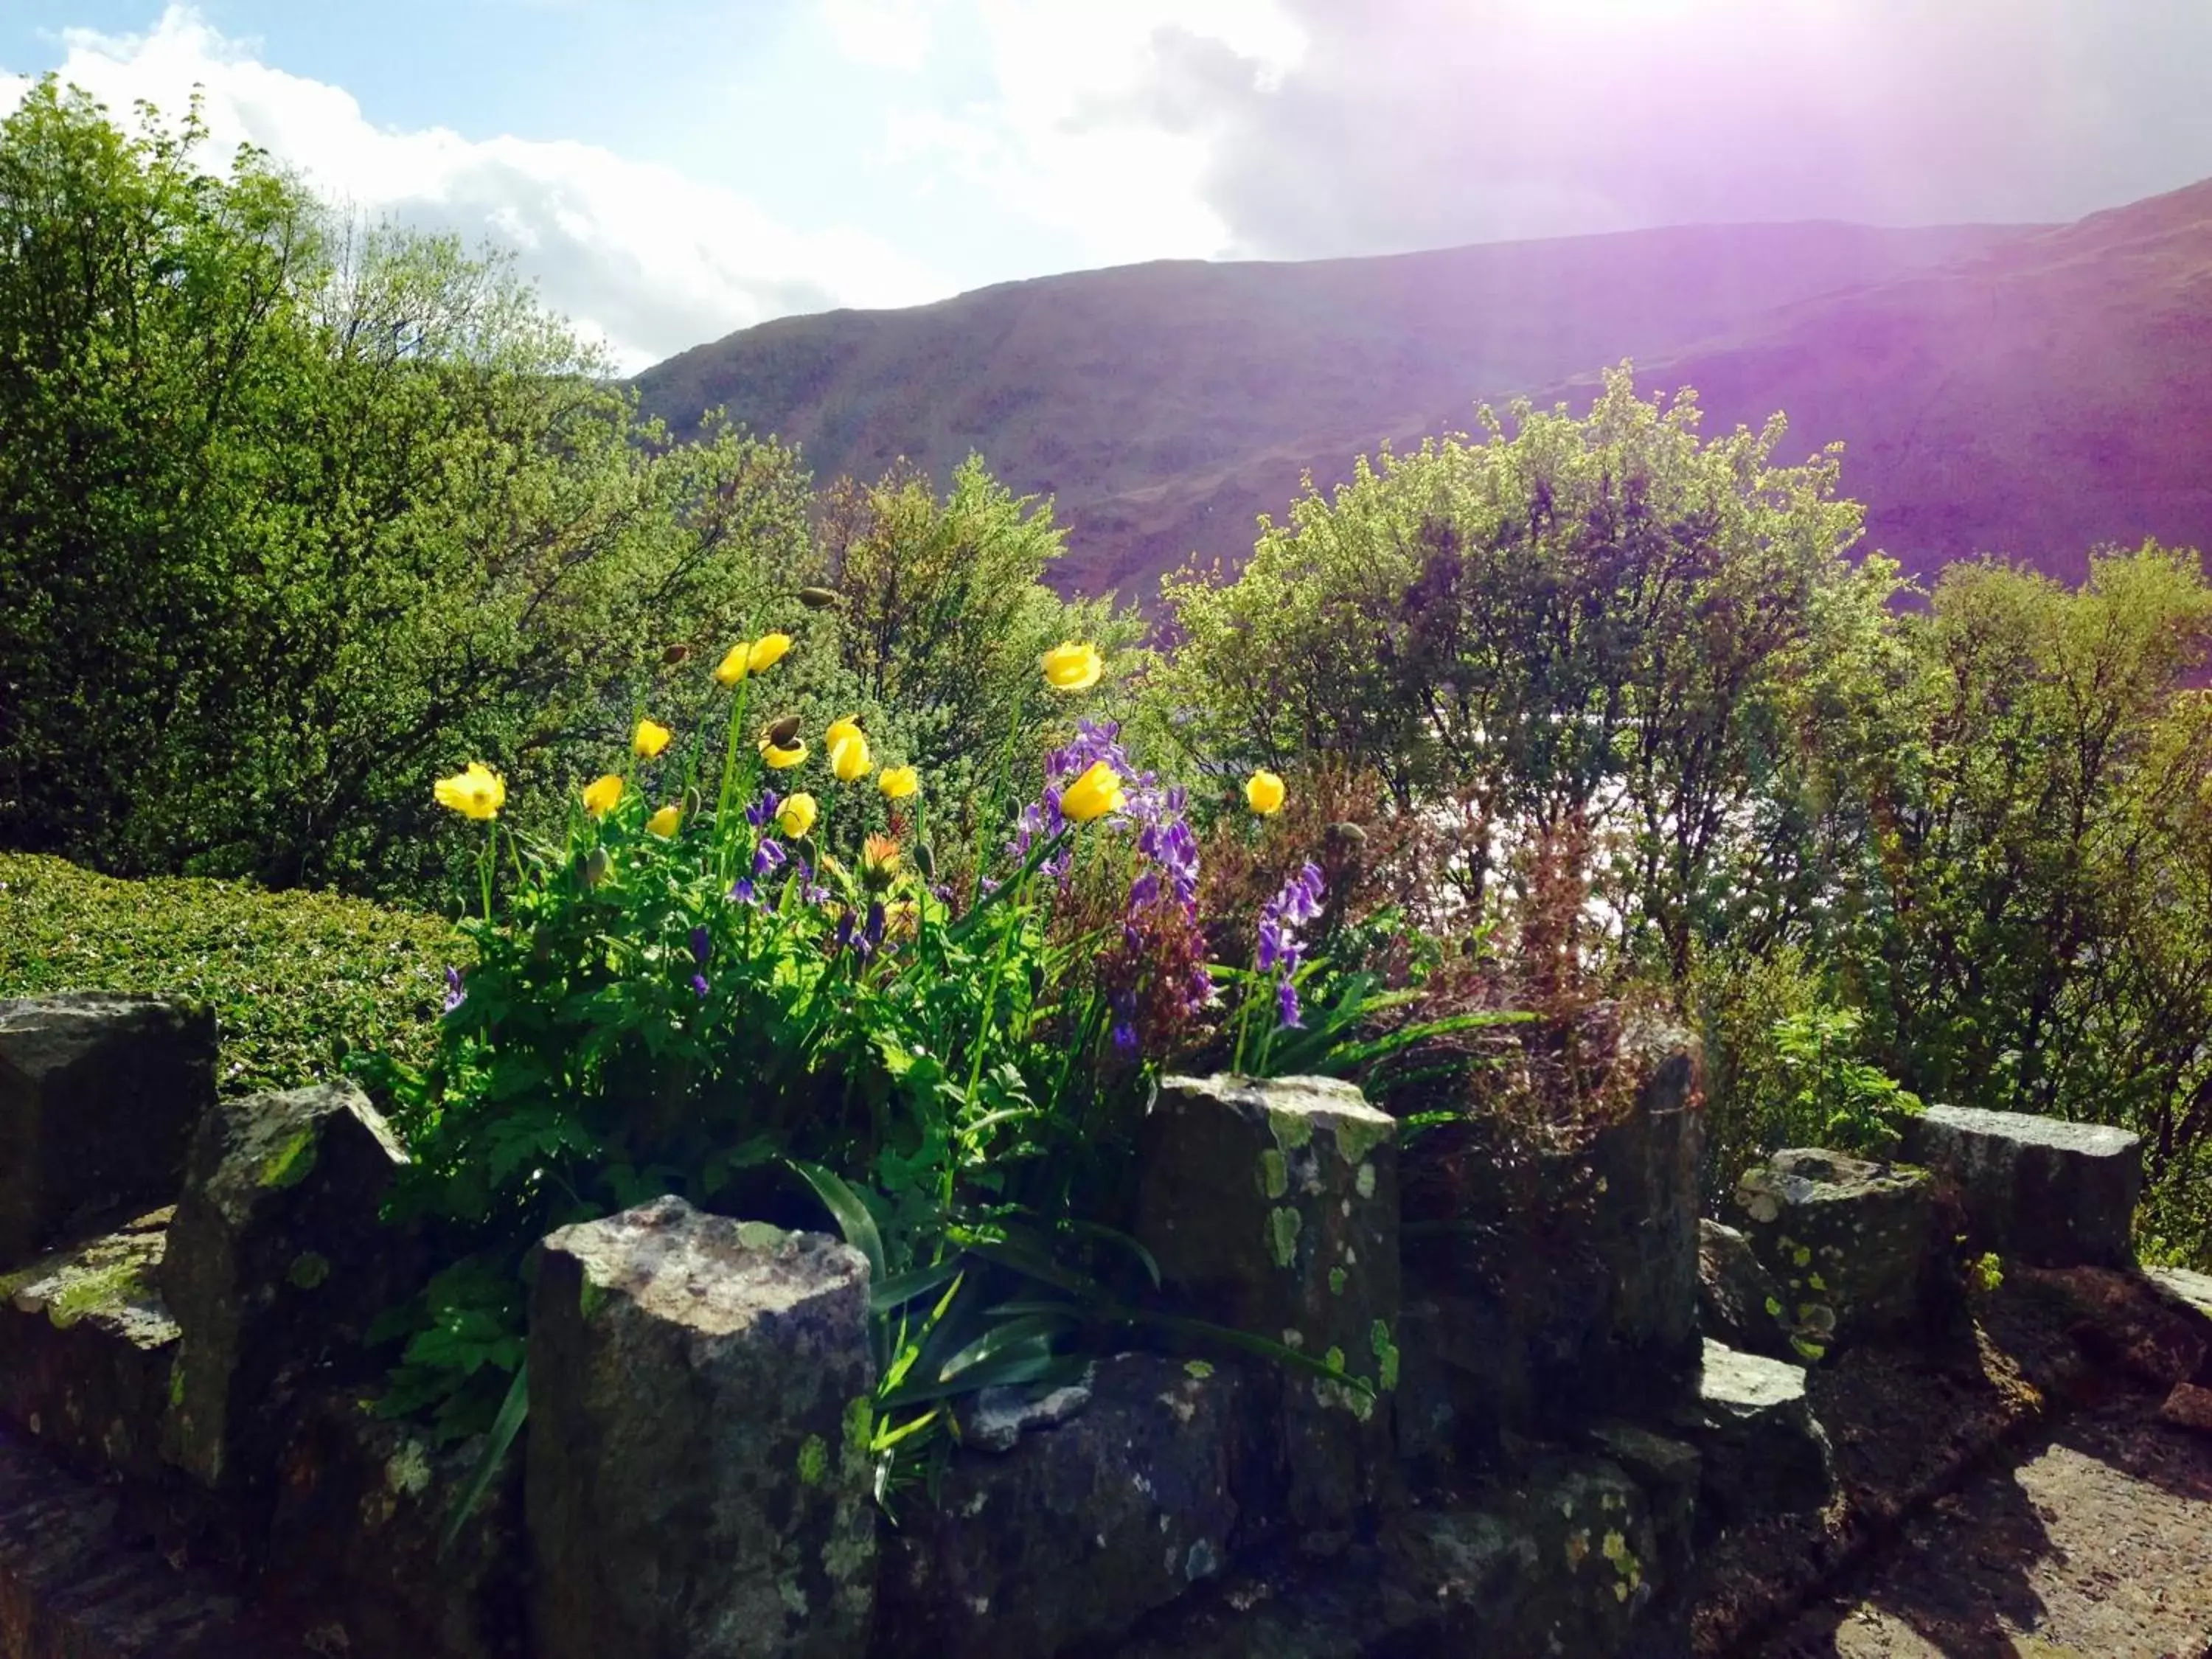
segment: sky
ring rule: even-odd
[[[215,166],[242,141],[265,148],[343,208],[508,248],[545,297],[629,368],[790,312],[921,303],[992,283],[1159,258],[1323,258],[1694,222],[1844,218],[1884,224],[2063,221],[2212,177],[2212,0],[0,0],[0,112],[52,70],[125,113],[141,98],[173,112],[201,87]]]

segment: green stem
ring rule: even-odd
[[[739,683],[732,704],[726,745],[725,764],[716,804],[715,846],[722,880],[730,878],[731,826],[730,817],[738,778],[738,746],[747,709],[751,678],[750,674]]]
[[[975,859],[975,869],[970,901],[971,908],[980,897],[988,840],[1000,820],[1015,748],[1018,742],[1026,702],[1027,682],[1024,678],[1017,687],[1006,738],[1002,749],[999,770],[985,814],[979,826]]]

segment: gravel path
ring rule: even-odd
[[[1922,1516],[1848,1588],[1794,1620],[1755,1651],[1770,1659],[2212,1659],[2212,1438],[2159,1423],[2151,1402],[2131,1394],[2063,1422],[2009,1466],[1978,1476]]]

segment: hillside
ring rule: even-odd
[[[1632,356],[1647,384],[1697,386],[1720,423],[1790,412],[1792,451],[1844,439],[1847,488],[1873,506],[1877,540],[1917,568],[1984,545],[2072,568],[2090,541],[2154,534],[2212,544],[2212,473],[2200,465],[2212,392],[2212,185],[2057,228],[1871,228],[1830,223],[1692,228],[1305,264],[1162,263],[1000,285],[925,307],[780,319],[687,352],[646,372],[637,383],[647,408],[687,432],[708,405],[801,443],[818,475],[874,472],[902,453],[940,473],[973,448],[1016,489],[1054,494],[1071,537],[1065,585],[1149,597],[1158,574],[1192,553],[1234,558],[1249,547],[1255,514],[1282,511],[1308,466],[1326,480],[1380,441],[1469,424],[1473,404],[1524,394],[1580,400],[1601,367]]]

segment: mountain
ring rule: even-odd
[[[1832,223],[1687,228],[1312,263],[1159,263],[999,285],[923,307],[781,319],[680,355],[638,377],[642,404],[684,434],[708,406],[801,444],[818,476],[876,473],[902,454],[940,475],[974,449],[1017,490],[1052,494],[1070,537],[1063,585],[1143,598],[1190,553],[1234,559],[1249,550],[1255,514],[1283,512],[1307,468],[1326,483],[1378,443],[1471,424],[1473,405],[1519,396],[1586,403],[1601,368],[1632,356],[1645,386],[1697,386],[1714,430],[1788,411],[1790,459],[1843,438],[1845,489],[1871,506],[1875,538],[1917,569],[1987,546],[2072,571],[2091,542],[2152,535],[2212,544],[2212,184],[2064,226],[1883,229]]]

